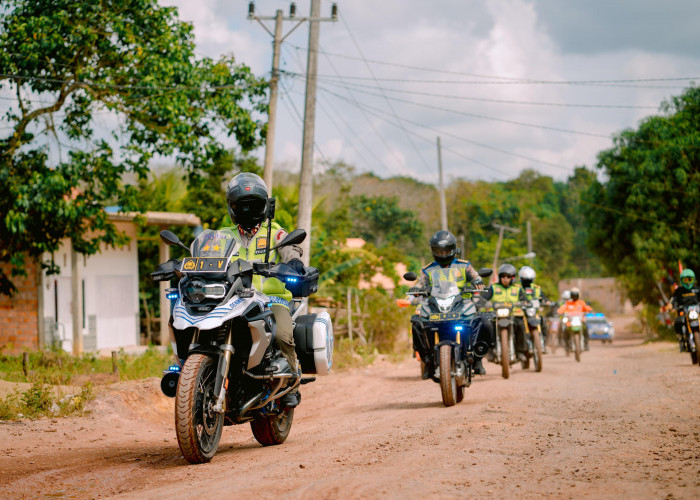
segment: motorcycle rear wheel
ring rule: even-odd
[[[453,406],[463,399],[463,387],[459,386],[456,381],[454,359],[451,346],[447,345],[442,345],[439,352],[440,358],[440,382],[443,404],[448,407]]]
[[[575,360],[580,363],[581,357],[581,334],[577,333],[573,335],[574,341],[574,346]]]
[[[533,354],[534,368],[536,372],[542,372],[542,359],[543,355],[542,348],[542,344],[539,330],[534,330],[532,334],[533,336],[534,351]]]
[[[501,355],[502,377],[505,379],[509,378],[510,359],[509,346],[510,345],[508,333],[508,329],[504,328],[500,331],[501,351]]]
[[[200,354],[192,354],[187,359],[183,367],[176,394],[175,409],[175,424],[178,443],[183,456],[187,461],[193,464],[209,462],[217,451],[222,432],[224,418],[223,413],[215,413],[211,410],[217,400],[214,394],[214,387],[216,375],[216,363],[211,357]]]
[[[254,436],[257,441],[264,446],[278,445],[284,442],[289,435],[293,421],[294,408],[288,408],[277,415],[260,416],[250,422],[251,428]]]

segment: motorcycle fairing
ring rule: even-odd
[[[264,308],[267,302],[267,298],[263,295],[256,291],[252,297],[248,298],[235,297],[223,304],[216,306],[213,310],[202,316],[195,316],[188,313],[180,297],[173,308],[173,328],[179,330],[183,330],[190,327],[194,327],[200,330],[211,330],[219,327],[226,321],[234,317],[241,316],[247,308],[256,303]]]

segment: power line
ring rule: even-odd
[[[561,128],[529,123],[506,119],[499,118],[478,114],[455,110],[437,106],[420,103],[396,97],[390,97],[363,90],[355,89],[358,92],[377,97],[381,97],[399,102],[406,103],[411,105],[439,111],[445,112],[481,119],[489,120],[521,126],[546,130],[577,135],[610,139],[609,135],[598,134]]]
[[[384,66],[389,66],[421,71],[472,77],[498,79],[508,80],[512,83],[536,84],[587,84],[620,83],[632,83],[697,80],[700,76],[690,77],[671,77],[639,79],[616,79],[594,80],[574,80],[570,81],[562,80],[536,80],[524,78],[495,75],[486,75],[441,69],[416,66],[377,60],[370,59],[366,59],[367,62]],[[318,51],[324,54],[330,56],[353,60],[363,60],[363,59],[344,54],[333,53],[320,50]],[[293,45],[291,46],[297,50],[305,51],[306,49],[299,46]]]
[[[384,91],[407,94],[462,100],[503,104],[529,105],[557,107],[592,108],[615,109],[658,109],[658,106],[628,105],[592,104],[565,103],[511,100],[483,98],[425,92],[407,90],[394,88],[382,87]],[[356,89],[366,88],[371,89],[377,88],[375,86],[356,83],[348,83],[324,82],[328,85],[348,85]]]
[[[365,62],[365,64],[377,86],[379,86],[377,80],[371,67],[366,60],[365,56],[351,31],[344,17],[342,17],[341,20],[352,41],[361,57]],[[382,92],[382,95],[386,101],[389,108],[402,126],[402,129],[409,140],[411,145],[417,154],[427,168],[431,168],[414,143],[410,136],[406,131],[393,106],[386,96]]]

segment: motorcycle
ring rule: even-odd
[[[463,294],[477,295],[482,291],[469,287],[459,288],[455,283],[447,280],[440,280],[429,292],[422,290],[410,290],[408,295],[421,296],[426,298],[419,307],[418,314],[412,318],[420,322],[428,345],[431,350],[434,368],[431,379],[440,384],[443,404],[449,408],[464,399],[464,389],[470,386],[477,359],[483,357],[488,351],[490,342],[485,331],[481,327],[481,319],[477,315],[476,306],[472,300],[463,298]],[[410,272],[403,275],[407,281],[414,281],[418,278],[415,273]],[[479,271],[480,276],[487,277],[491,274],[491,270],[485,268]]]
[[[540,307],[540,303],[539,299],[533,299],[525,304],[523,308],[525,322],[525,333],[527,348],[526,359],[522,361],[522,365],[523,369],[529,369],[530,361],[532,358],[534,365],[535,372],[542,372],[543,350],[544,344],[541,327],[541,319],[538,313]]]
[[[681,307],[679,314],[684,317],[683,328],[683,338],[684,348],[690,353],[692,364],[700,364],[700,358],[699,354],[700,350],[700,305],[696,304],[689,304]]]
[[[583,330],[584,326],[582,313],[568,313],[562,317],[563,327],[563,341],[566,354],[568,357],[573,351],[576,362],[580,362],[581,358],[581,354],[584,349],[584,335]]]
[[[308,266],[300,273],[287,264],[271,265],[268,261],[270,251],[302,242],[307,234],[302,230],[293,231],[274,248],[270,248],[269,228],[264,263],[230,259],[237,254],[238,245],[229,229],[216,230],[205,230],[192,243],[191,256],[182,260],[172,259],[160,265],[151,276],[154,281],[178,279],[177,288],[168,289],[167,295],[173,303],[170,325],[174,339],[174,350],[179,362],[165,371],[161,384],[164,395],[175,398],[175,424],[178,443],[183,456],[190,463],[210,462],[217,450],[224,426],[249,422],[255,439],[264,446],[281,444],[287,439],[293,422],[294,409],[280,405],[280,398],[301,385],[314,381],[316,377],[302,377],[280,367],[286,363],[274,341],[276,326],[271,306],[275,299],[254,288],[252,282],[254,274],[281,280],[295,297],[289,309],[295,322],[294,337],[296,352],[304,374],[329,375],[332,364],[333,338],[331,318],[327,313],[304,314],[307,305],[301,300],[317,290],[318,271]],[[161,231],[161,237],[165,243],[190,250],[171,231]]]
[[[510,376],[510,366],[516,363],[519,359],[516,353],[515,344],[514,321],[512,317],[513,303],[501,303],[497,302],[492,305],[495,312],[493,317],[494,327],[496,333],[496,345],[492,351],[492,356],[489,360],[501,365],[502,373],[502,377],[506,379]]]

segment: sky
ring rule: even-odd
[[[662,101],[680,93],[694,81],[700,84],[700,1],[688,0],[338,0],[339,21],[321,23],[316,131],[316,169],[326,162],[342,161],[381,176],[408,175],[430,183],[437,182],[437,136],[441,136],[443,166],[446,180],[456,178],[503,180],[515,177],[523,169],[532,168],[563,181],[577,165],[595,166],[597,152],[612,146],[612,135],[626,128],[635,128],[644,117],[657,113]],[[233,54],[239,63],[249,65],[256,75],[269,77],[272,57],[272,37],[256,22],[247,19],[248,0],[158,0],[163,5],[177,6],[182,20],[194,24],[198,55],[215,58]],[[295,170],[300,167],[308,27],[305,22],[284,41],[282,51],[282,71],[275,150],[275,168]],[[272,16],[278,8],[288,14],[290,1],[256,0],[256,14]],[[297,0],[297,17],[309,15],[310,0]],[[322,16],[330,17],[331,2],[322,0]],[[297,23],[286,21],[285,34]],[[223,139],[228,146],[235,147],[231,139]],[[263,148],[254,153],[263,159]]]

